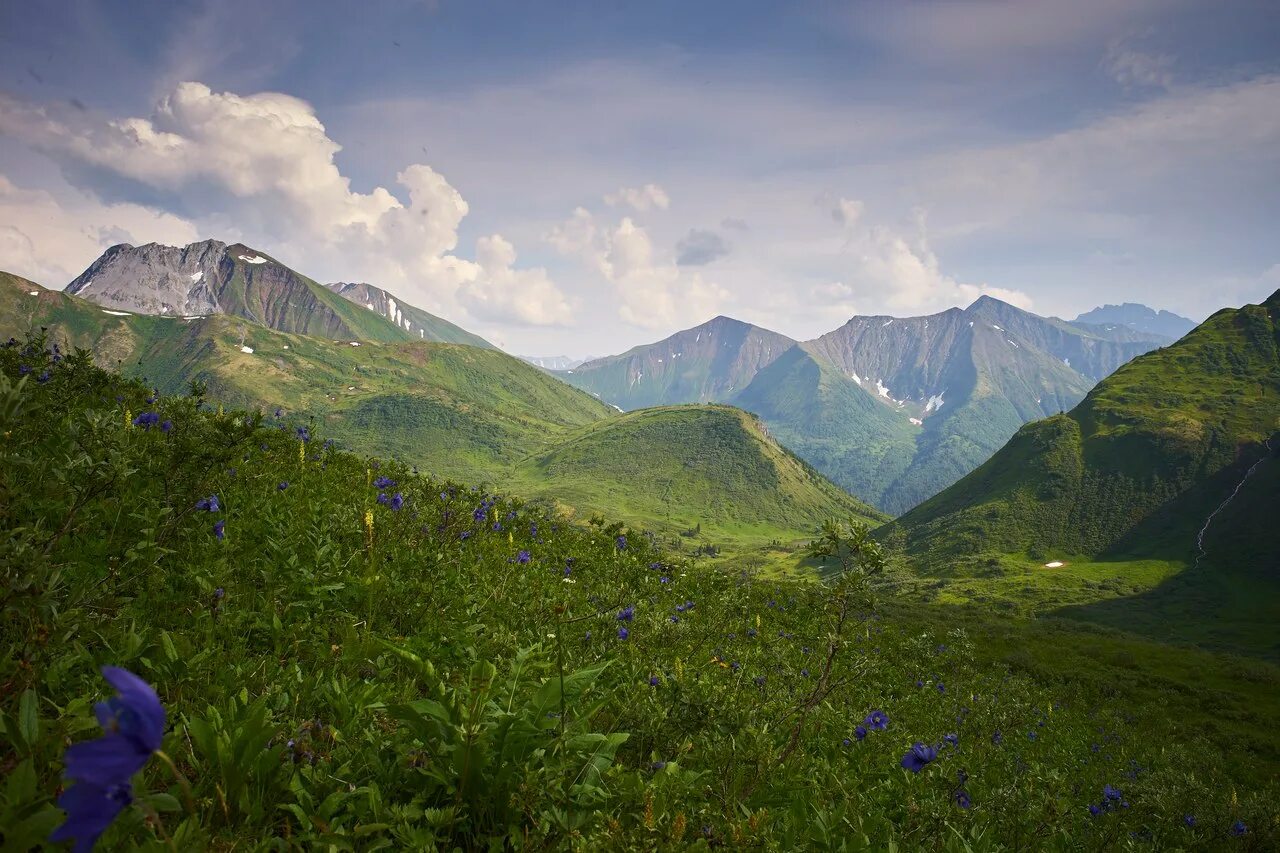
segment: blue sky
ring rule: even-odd
[[[829,3],[542,3],[387,0],[302,2],[53,2],[0,7],[0,267],[61,287],[113,242],[242,240],[321,280],[368,280],[525,354],[611,353],[725,313],[804,339],[835,327],[856,313],[918,314],[966,304],[984,291],[1043,313],[1071,317],[1101,302],[1139,301],[1201,319],[1220,306],[1260,300],[1280,285],[1280,5],[1268,0],[1057,0]]]

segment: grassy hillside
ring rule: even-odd
[[[49,325],[55,340],[114,353],[122,369],[166,393],[181,393],[193,379],[203,382],[210,400],[305,420],[354,450],[400,459],[432,475],[474,482],[505,482],[518,494],[555,501],[580,519],[605,510],[650,525],[690,550],[712,544],[724,559],[745,557],[793,570],[801,563],[794,546],[831,514],[883,522],[884,516],[856,501],[769,439],[755,419],[728,407],[657,408],[624,418],[598,400],[501,351],[442,343],[362,344],[286,334],[225,314],[190,320],[104,314],[95,304],[46,290],[36,299],[15,285],[8,288],[13,306],[41,305],[38,325]],[[11,309],[1,312],[10,335],[32,327]]]
[[[933,594],[942,600],[1008,603],[1029,613],[1065,615],[1170,639],[1280,658],[1277,549],[1268,523],[1280,498],[1280,293],[1261,304],[1219,312],[1175,345],[1139,358],[1106,379],[1073,411],[1027,425],[996,455],[959,483],[882,529],[879,536],[904,542],[926,575],[939,579]],[[1203,538],[1203,554],[1197,546],[1200,531],[1218,508]]]
[[[1152,556],[1185,557],[1194,553],[1195,534],[1209,513],[1229,496],[1247,469],[1266,453],[1262,444],[1280,429],[1280,298],[1278,292],[1264,304],[1220,311],[1174,346],[1138,358],[1102,382],[1070,413],[1027,425],[995,456],[963,480],[894,523],[906,533],[916,554],[982,551],[1085,554],[1140,553]]]
[[[525,459],[513,473],[513,487],[523,494],[553,497],[584,512],[601,512],[633,520],[669,533],[698,529],[706,537],[760,542],[776,539],[793,539],[799,531],[812,533],[827,517],[855,517],[871,523],[885,517],[843,492],[771,438],[757,417],[728,406],[682,406],[641,410],[584,427],[560,440],[551,449]]]
[[[409,333],[411,339],[460,344],[490,349],[496,348],[488,341],[442,318],[416,307],[397,300],[385,290],[365,283],[335,283],[327,285],[328,289],[353,303],[382,316]]]
[[[863,578],[879,561],[868,547],[834,586],[763,581],[749,572],[696,571],[620,525],[572,526],[512,500],[346,454],[239,412],[217,413],[189,398],[146,399],[150,391],[23,344],[0,350],[0,522],[7,535],[0,539],[0,750],[6,775],[0,810],[8,847],[38,845],[60,822],[65,748],[97,736],[94,703],[111,695],[97,668],[122,665],[153,685],[167,713],[161,748],[132,780],[135,799],[105,832],[101,849],[838,849],[1108,849],[1129,841],[1161,849],[1273,849],[1279,843],[1274,725],[1276,670],[1193,653],[1163,655],[1106,633],[1075,646],[1073,634],[1053,633],[1048,667],[1036,663],[1047,636],[926,608],[878,608]],[[914,743],[929,761],[912,773],[902,766]],[[1214,691],[1183,684],[1192,670],[1207,671]],[[861,726],[876,711],[886,723]]]

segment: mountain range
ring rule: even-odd
[[[1196,327],[1196,323],[1189,319],[1165,310],[1157,311],[1144,305],[1133,303],[1124,303],[1119,305],[1105,305],[1079,315],[1074,322],[1096,325],[1113,326],[1123,325],[1138,331],[1157,334],[1177,340]]]
[[[1069,408],[1083,398],[1096,381],[1137,355],[1172,341],[1161,335],[1120,325],[1099,325],[1044,318],[987,296],[967,307],[922,317],[859,316],[811,341],[802,342],[725,316],[617,356],[593,360],[558,375],[622,410],[690,402],[725,402],[758,414],[781,441],[842,487],[892,515],[910,508],[966,474],[996,451],[1023,423]]]
[[[578,516],[613,510],[625,493],[628,518],[669,534],[697,530],[690,544],[780,540],[814,528],[831,513],[880,524],[887,517],[851,497],[777,443],[755,417],[726,407],[685,405],[628,417],[542,370],[489,346],[426,340],[428,327],[417,310],[405,305],[363,307],[274,262],[271,277],[238,271],[240,248],[230,246],[214,264],[231,263],[213,282],[242,281],[251,301],[226,299],[227,286],[178,302],[170,263],[134,294],[111,276],[82,276],[76,281],[107,284],[98,293],[111,307],[0,272],[0,335],[20,336],[43,327],[65,348],[91,348],[98,361],[144,378],[161,393],[183,393],[194,379],[204,384],[209,398],[222,404],[277,413],[289,424],[323,423],[323,432],[362,452],[397,457],[440,476],[464,482],[489,482],[529,498],[547,500]],[[320,317],[364,322],[361,336],[313,334],[289,330],[316,328]],[[312,295],[310,314],[293,310],[256,311],[258,305],[291,306],[290,298]],[[242,310],[179,315],[203,297],[205,308]],[[366,287],[343,286],[344,295],[377,299]],[[127,269],[131,263],[117,258],[90,270]],[[660,448],[669,440],[684,448],[681,456]],[[141,306],[158,310],[151,315],[122,310]],[[180,263],[203,255],[173,253]]]

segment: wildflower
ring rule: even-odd
[[[394,511],[398,511],[404,506],[404,496],[398,492],[390,499],[390,508]]]
[[[1197,822],[1195,816],[1191,814],[1184,815],[1184,823],[1186,827],[1190,828],[1194,828]]]
[[[864,720],[864,724],[871,730],[886,730],[890,720],[882,710],[875,710],[868,715]]]
[[[958,789],[954,795],[954,799],[957,806],[966,810],[972,807],[971,799],[968,793],[962,789]]]
[[[654,761],[650,766],[653,771],[660,771],[666,767],[666,762],[662,761]]]
[[[625,626],[618,629],[618,638],[621,640],[627,640],[629,637],[629,631]]]
[[[289,485],[287,481],[281,481],[277,487],[278,491],[283,491],[287,489]]]
[[[944,736],[943,740],[950,745],[954,747],[954,746],[958,745],[958,734],[952,733]]]
[[[213,595],[215,600],[219,600],[225,597],[225,591],[223,587],[219,587],[215,589]]]
[[[196,509],[211,512],[218,512],[220,508],[218,496],[216,494],[198,501],[195,506]]]
[[[665,576],[664,576],[659,579],[660,583],[665,584],[671,583],[670,582],[670,578]]]
[[[568,579],[571,573],[571,566],[567,565],[564,567],[563,574],[564,578]]]
[[[383,490],[394,487],[396,483],[385,476],[380,476],[372,482],[374,487]]]
[[[530,562],[531,558],[529,551],[525,550],[520,550],[516,558],[516,561],[521,564],[526,564]]]
[[[32,368],[30,366],[23,364],[19,364],[19,375],[24,376],[32,372]]]
[[[283,411],[281,408],[277,408],[274,413],[274,417],[278,419],[283,416]]]
[[[95,714],[105,733],[102,737],[68,747],[65,756],[66,776],[76,782],[58,799],[58,804],[67,814],[67,819],[49,838],[53,841],[76,840],[76,850],[91,850],[98,837],[133,799],[130,779],[160,747],[166,723],[165,712],[153,688],[128,670],[108,666],[101,669],[102,675],[117,692],[116,696],[95,705]]]
[[[163,433],[167,434],[171,432],[174,425],[172,420],[166,419],[161,423],[160,428]]]
[[[681,620],[679,620],[679,616],[674,614],[669,617],[669,620],[673,623],[677,623]]]
[[[805,668],[801,670],[801,676],[807,678],[808,678],[810,674],[809,669]]]
[[[759,687],[763,687],[766,682],[766,676],[761,675],[754,678],[754,683]]]
[[[854,729],[854,736],[856,740],[860,741],[864,740],[867,735],[868,731],[866,727],[861,724]]]
[[[156,402],[157,398],[157,394],[154,392],[146,398],[146,402],[148,405],[152,405]]]
[[[627,540],[625,535],[619,535],[615,541],[616,548],[620,551],[626,549],[627,545]]]
[[[617,620],[622,621],[630,622],[634,620],[634,606],[628,606],[617,614]]]
[[[1234,836],[1239,837],[1248,833],[1248,829],[1245,823],[1238,819],[1231,828],[1231,834]]]
[[[385,492],[380,492],[376,500],[378,504],[385,505],[389,505],[390,499]]]
[[[648,680],[650,686],[655,687],[659,685],[659,678],[655,675],[651,675]]]
[[[213,531],[217,539],[221,542],[225,537],[225,520],[218,520],[213,527]]]
[[[153,412],[144,412],[135,417],[132,422],[133,425],[148,430],[159,422],[159,415]]]
[[[941,681],[936,685],[936,689],[941,693],[945,692],[945,686]]]
[[[997,729],[994,732],[992,736],[992,743],[998,745],[1003,744],[1003,737],[1001,731]]]
[[[1117,789],[1108,784],[1104,786],[1103,792],[1104,800],[1109,801],[1118,801],[1122,799],[1122,793]]]
[[[302,442],[308,442],[311,438],[308,427],[297,427],[295,430],[296,437]]]
[[[844,738],[842,742],[842,745],[846,747],[850,746],[852,742],[849,738]]]
[[[902,767],[914,773],[918,773],[928,764],[935,760],[937,756],[936,748],[916,742],[900,761]]]
[[[1037,732],[1033,730],[1029,730],[1027,733],[1028,739],[1034,742],[1038,739]]]
[[[50,379],[50,374],[48,370],[44,370],[37,378],[37,381],[41,384],[47,383]]]

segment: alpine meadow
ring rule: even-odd
[[[56,0],[0,7],[0,843],[4,851],[1090,851],[1280,850],[1280,214],[1280,21],[1265,0],[1049,3],[994,0],[769,4],[375,3]]]

